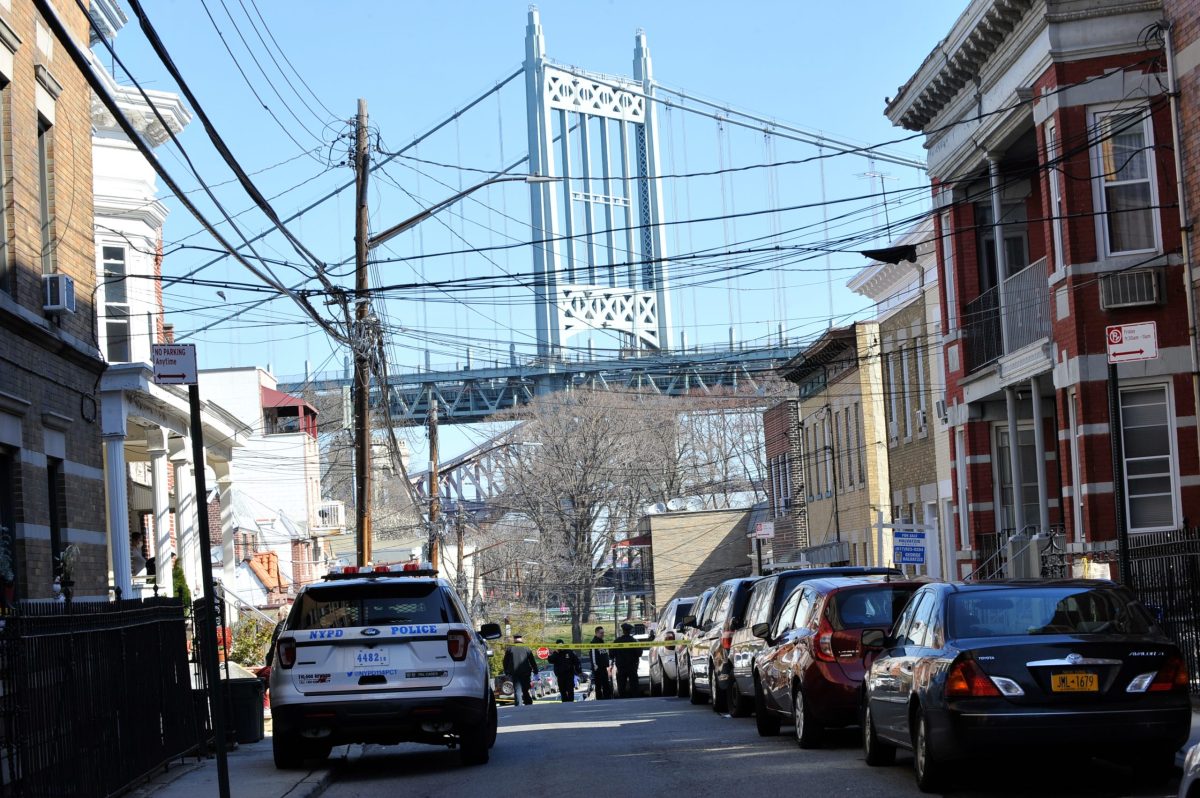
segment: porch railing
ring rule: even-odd
[[[1001,285],[985,291],[965,306],[963,317],[963,328],[966,346],[966,365],[968,372],[979,370],[1008,353],[1016,351],[1050,334],[1050,303],[1045,271],[1046,259],[1042,258],[1004,281]],[[1004,314],[1001,314],[1001,291],[1003,295]]]
[[[1004,281],[1001,286],[1004,296],[1004,325],[1007,336],[1007,353],[1016,351],[1048,335],[1050,331],[1050,307],[1046,273],[1046,259],[1042,258]]]
[[[966,304],[963,316],[963,329],[966,347],[966,366],[968,372],[976,371],[998,359],[1003,353],[1003,348],[999,302],[999,293],[997,288],[991,288]]]

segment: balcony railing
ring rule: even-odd
[[[1007,336],[1007,352],[1016,351],[1044,337],[1048,337],[1050,332],[1050,306],[1046,272],[1046,259],[1042,258],[1016,274],[1009,277],[1002,285],[1004,296],[1004,320]]]
[[[966,305],[963,316],[963,331],[965,336],[967,372],[972,372],[980,369],[999,358],[1003,353],[1002,333],[1001,333],[998,289],[994,287],[983,293]]]
[[[322,502],[318,508],[316,522],[313,528],[313,532],[319,534],[340,534],[345,528],[345,507],[343,501],[327,500]]]
[[[988,290],[966,304],[963,316],[963,329],[966,346],[966,364],[968,372],[979,370],[1006,354],[1016,351],[1050,334],[1050,304],[1045,269],[1047,259],[1043,258],[1008,278],[999,286]],[[1003,294],[1004,315],[1002,319],[1000,309],[1001,290]]]

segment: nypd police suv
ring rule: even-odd
[[[399,566],[336,569],[322,581],[301,589],[275,643],[270,679],[274,760],[278,769],[299,767],[305,759],[327,757],[333,745],[348,743],[380,743],[418,742],[459,747],[463,764],[486,764],[497,734],[496,706],[490,683],[485,640],[501,637],[498,624],[486,624],[476,633],[466,610],[450,583],[427,568],[407,570]]]

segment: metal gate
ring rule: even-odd
[[[1173,531],[1130,534],[1129,552],[1132,587],[1138,598],[1159,617],[1166,631],[1178,644],[1187,662],[1193,695],[1200,695],[1200,529],[1193,527]]]

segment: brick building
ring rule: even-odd
[[[51,596],[57,556],[67,545],[78,544],[80,553],[73,576],[75,596],[107,596],[108,575],[103,474],[96,384],[103,367],[95,332],[90,88],[29,0],[0,3],[0,268],[0,523],[6,551],[11,553],[11,592],[18,598]],[[78,41],[88,42],[89,28],[85,14],[73,3],[57,2],[58,14]],[[0,580],[10,577],[6,566]]]
[[[1103,546],[1116,535],[1111,430],[1122,430],[1124,510],[1131,533],[1175,528],[1197,515],[1200,486],[1193,387],[1194,345],[1190,340],[1171,151],[1172,128],[1161,51],[1141,37],[1163,14],[1158,4],[1067,0],[972,0],[945,38],[887,104],[886,114],[897,126],[925,133],[933,191],[943,312],[941,321],[961,576],[988,559],[1009,534],[1065,532],[1065,543],[1079,552]],[[1119,365],[1115,384],[1122,423],[1109,413],[1106,325],[1153,322],[1157,327],[1158,358]]]
[[[953,507],[948,440],[943,401],[944,376],[940,336],[929,334],[941,325],[936,252],[932,219],[927,218],[893,244],[894,257],[867,265],[847,283],[852,290],[874,301],[882,349],[881,362],[882,398],[887,426],[889,488],[894,522],[925,526],[925,564],[915,570],[941,578],[954,572]]]
[[[774,526],[774,538],[763,542],[764,561],[777,564],[792,562],[809,544],[807,509],[803,462],[803,450],[798,399],[787,399],[763,412],[764,441],[767,469],[768,515]]]
[[[881,542],[872,530],[878,513],[883,513],[885,523],[892,520],[880,355],[880,330],[876,322],[857,322],[849,326],[832,329],[778,369],[781,376],[800,387],[798,411],[803,452],[803,485],[807,513],[808,547],[799,552],[807,564],[885,565],[891,549],[889,536]]]

